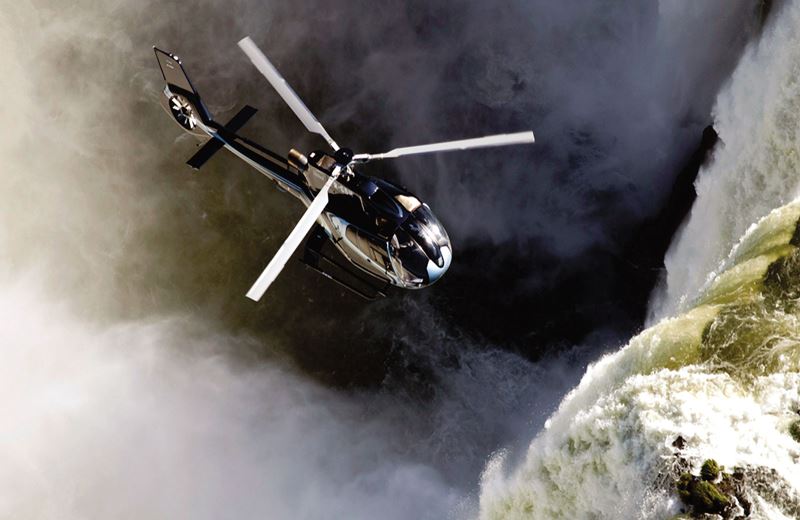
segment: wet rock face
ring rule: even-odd
[[[744,469],[747,475],[748,487],[750,489],[761,497],[773,504],[788,518],[800,518],[800,498],[797,494],[792,485],[777,473],[774,468],[758,467],[749,467]]]
[[[687,472],[682,474],[676,484],[678,494],[684,504],[688,506],[693,514],[715,514],[720,515],[724,518],[734,518],[733,514],[737,513],[742,509],[736,495],[739,490],[731,475],[722,472],[722,467],[713,459],[708,459],[703,463],[699,477]],[[722,473],[722,477],[718,484],[714,484],[719,478]]]
[[[685,455],[684,450],[688,444],[685,438],[679,435],[671,444],[675,450],[674,455],[667,473],[672,475],[674,489],[687,509],[671,520],[698,518],[744,519],[749,517],[752,509],[751,502],[746,489],[746,471],[742,468],[736,468],[732,474],[724,473],[724,468],[713,459],[706,459],[701,467],[699,477],[691,473],[692,463]]]
[[[736,467],[732,473],[728,473],[712,459],[707,459],[702,465],[699,476],[693,474],[687,469],[692,467],[692,462],[682,454],[686,443],[680,435],[672,444],[676,449],[670,469],[666,472],[673,475],[673,488],[685,506],[681,514],[676,516],[671,520],[719,518],[723,520],[741,520],[749,518],[754,513],[753,502],[756,495],[776,506],[783,514],[790,518],[800,518],[800,497],[797,497],[791,484],[779,475],[774,469],[754,466]],[[800,420],[796,423],[800,429]]]
[[[686,505],[690,507],[693,513],[704,514],[722,514],[725,509],[730,503],[729,498],[720,492],[720,490],[712,483],[708,481],[700,479],[690,474],[686,473],[682,475],[677,484],[678,493],[681,499]]]

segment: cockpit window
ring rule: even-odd
[[[425,280],[425,283],[431,283],[440,277],[449,264],[451,256],[449,238],[439,222],[431,212],[429,206],[421,204],[395,231],[390,241],[389,248],[391,261],[396,273],[404,282],[412,284]],[[434,269],[433,264],[439,267]]]
[[[439,246],[436,242],[433,235],[426,226],[419,221],[412,218],[405,222],[404,227],[408,233],[413,239],[424,251],[427,257],[439,264],[444,264]]]
[[[426,204],[423,204],[413,212],[413,214],[421,225],[429,231],[434,241],[441,247],[449,245],[449,239],[443,227],[432,213]]]

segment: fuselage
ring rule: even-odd
[[[360,174],[350,166],[337,163],[335,156],[317,151],[309,155],[308,167],[303,173],[312,190],[319,189],[336,167],[346,168],[337,178],[331,191],[322,224],[335,246],[350,262],[371,275],[403,288],[423,288],[437,281],[449,267],[452,259],[452,247],[446,231],[429,207],[407,190],[388,181]]]
[[[446,231],[427,205],[405,189],[388,181],[360,174],[338,154],[331,154],[320,151],[310,153],[307,158],[293,150],[288,160],[256,143],[229,130],[212,120],[199,101],[183,96],[189,92],[173,92],[168,84],[164,91],[165,107],[185,130],[194,134],[220,140],[227,149],[277,184],[281,190],[290,193],[309,206],[320,189],[337,168],[338,176],[329,192],[329,201],[318,221],[333,244],[349,262],[372,277],[402,288],[415,289],[426,287],[437,281],[447,271],[452,259],[452,246]],[[185,106],[185,115],[177,114],[174,106],[176,96]]]

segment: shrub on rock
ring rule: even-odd
[[[729,498],[725,495],[711,482],[707,480],[702,480],[688,473],[683,473],[676,485],[680,498],[686,505],[691,507],[693,512],[697,514],[709,513],[710,514],[721,514],[730,503]]]
[[[716,461],[712,459],[708,459],[703,463],[700,474],[701,478],[706,481],[712,481],[716,480],[719,474],[723,468],[718,465]]]
[[[800,418],[791,423],[789,427],[789,432],[792,437],[795,441],[800,442]]]

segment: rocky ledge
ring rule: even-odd
[[[755,466],[736,467],[729,473],[713,459],[705,459],[697,476],[689,470],[695,465],[682,452],[687,443],[680,435],[672,444],[676,451],[668,472],[672,482],[672,488],[678,495],[684,507],[679,515],[670,520],[704,519],[709,520],[740,520],[750,518],[756,496],[774,505],[789,518],[800,518],[800,499],[791,485],[773,469]],[[789,428],[791,435],[800,443],[800,419],[792,423]]]

